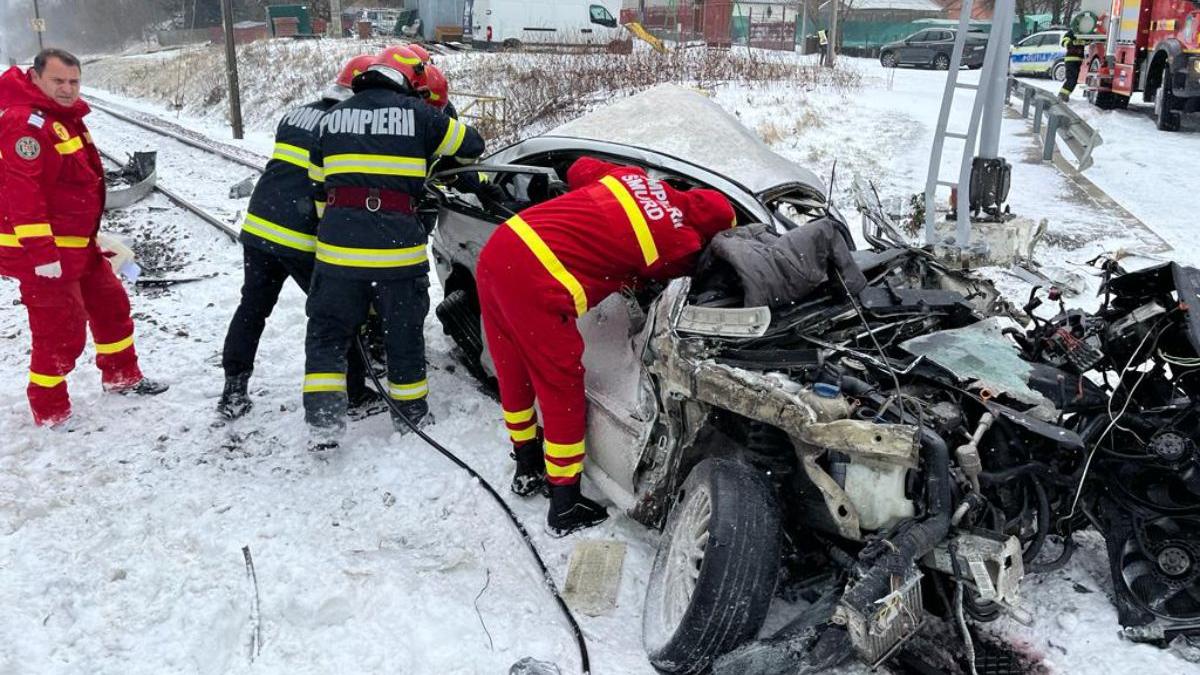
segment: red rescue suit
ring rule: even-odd
[[[87,329],[90,324],[105,389],[115,390],[132,386],[142,379],[133,345],[133,329],[127,295],[95,241],[104,205],[105,187],[100,156],[82,119],[90,109],[81,99],[68,109],[44,95],[27,74],[14,66],[0,76],[0,193],[0,274],[16,278],[29,318],[33,344],[27,393],[36,424],[55,424],[71,414],[65,377],[85,347]],[[61,278],[47,278],[36,275],[33,269],[57,262],[61,264]]]
[[[585,453],[586,407],[582,358],[584,345],[574,321],[610,294],[648,280],[662,280],[690,274],[706,242],[718,232],[734,225],[735,215],[727,200],[716,191],[700,189],[684,192],[648,177],[642,169],[615,165],[590,158],[581,158],[567,171],[568,194],[522,211],[497,229],[481,252],[477,267],[477,282],[485,334],[497,374],[506,427],[516,447],[538,438],[535,398],[542,414],[546,476],[551,484],[568,485],[578,481]]]

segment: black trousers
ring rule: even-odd
[[[222,365],[227,378],[252,372],[264,327],[275,306],[285,283],[290,278],[307,294],[311,284],[315,262],[312,257],[295,257],[279,256],[251,246],[243,246],[244,276],[240,302],[231,320],[224,343]],[[365,388],[365,372],[362,361],[355,350],[350,355],[348,384],[351,396],[358,396]]]
[[[1059,93],[1069,96],[1073,92],[1077,85],[1081,69],[1082,61],[1073,61],[1069,60],[1065,62],[1065,79]]]
[[[346,354],[361,326],[367,320],[370,307],[374,307],[382,325],[388,375],[389,395],[407,409],[411,418],[427,411],[426,396],[428,391],[423,331],[425,317],[429,310],[429,282],[427,276],[377,281],[336,277],[318,272],[314,276],[307,305],[308,316],[304,397],[306,420],[313,427],[339,430],[344,428],[347,400],[345,388]]]

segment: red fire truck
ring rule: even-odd
[[[1200,0],[1112,0],[1111,13],[1101,24],[1106,33],[1106,40],[1089,46],[1085,57],[1087,98],[1100,108],[1125,108],[1135,91],[1142,91],[1143,101],[1154,103],[1156,126],[1162,130],[1173,131],[1179,129],[1181,113],[1200,110]]]

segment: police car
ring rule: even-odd
[[[1058,82],[1065,79],[1066,69],[1064,61],[1066,50],[1061,43],[1066,31],[1060,29],[1039,32],[1029,36],[1013,47],[1010,56],[1010,71],[1015,75],[1038,75],[1049,76]]]

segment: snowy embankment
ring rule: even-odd
[[[256,407],[246,418],[222,429],[211,426],[221,383],[219,352],[241,278],[239,249],[157,196],[109,220],[107,226],[166,243],[175,273],[214,278],[132,296],[144,369],[173,385],[169,393],[144,402],[100,394],[90,349],[69,381],[81,424],[72,434],[33,429],[23,395],[29,337],[14,283],[0,283],[0,355],[0,539],[1,673],[329,673],[333,672],[500,673],[523,655],[558,662],[566,673],[578,669],[573,643],[518,539],[479,488],[417,440],[393,434],[385,415],[354,423],[341,451],[317,458],[302,450],[303,296],[289,285],[267,327],[251,389]],[[828,81],[702,85],[782,154],[827,177],[837,160],[836,196],[846,207],[853,177],[874,180],[886,197],[921,191],[943,74],[919,71],[885,72],[869,61],[844,61],[858,87]],[[1026,580],[1024,591],[1033,626],[1004,621],[994,626],[1058,672],[1173,674],[1192,666],[1167,652],[1120,641],[1102,543],[1090,537],[1066,570]],[[1105,249],[1153,247],[1161,236],[1182,252],[1182,262],[1200,263],[1182,233],[1167,226],[1145,233],[1108,214],[1093,212],[1053,166],[1027,162],[1034,145],[1024,121],[1007,121],[1001,150],[1014,162],[1013,210],[1033,218],[1048,217],[1055,235],[1046,261],[1065,270]],[[616,611],[607,617],[580,617],[596,673],[650,673],[640,641],[641,604],[656,537],[622,516],[595,530],[559,542],[540,533],[545,501],[510,499],[561,584],[572,542],[579,537],[621,540],[629,545]],[[511,465],[498,407],[453,362],[450,344],[431,315],[426,327],[433,409],[439,421],[430,431],[499,487],[506,485]],[[223,104],[203,96],[224,78],[218,54],[202,49],[194,62],[163,55],[90,63],[84,77],[109,98],[146,96],[140,107],[167,114],[173,102],[183,106],[177,121],[222,139]],[[242,70],[251,149],[265,153],[276,116],[286,107],[315,97],[343,59],[360,51],[361,43],[342,41],[276,45],[279,57]],[[164,157],[161,182],[187,185],[216,201],[243,173],[191,149],[184,160]],[[91,119],[98,144],[115,152],[162,143],[98,114]],[[531,56],[443,56],[455,87],[477,70],[496,74]],[[253,665],[248,652],[253,588],[246,575],[241,547],[250,546],[257,572],[263,647]],[[1171,175],[1165,168],[1124,204],[1150,225],[1157,187]],[[1121,152],[1122,143],[1110,137],[1105,152]],[[1098,153],[1096,172],[1112,171]],[[187,86],[169,88],[173,76]]]

